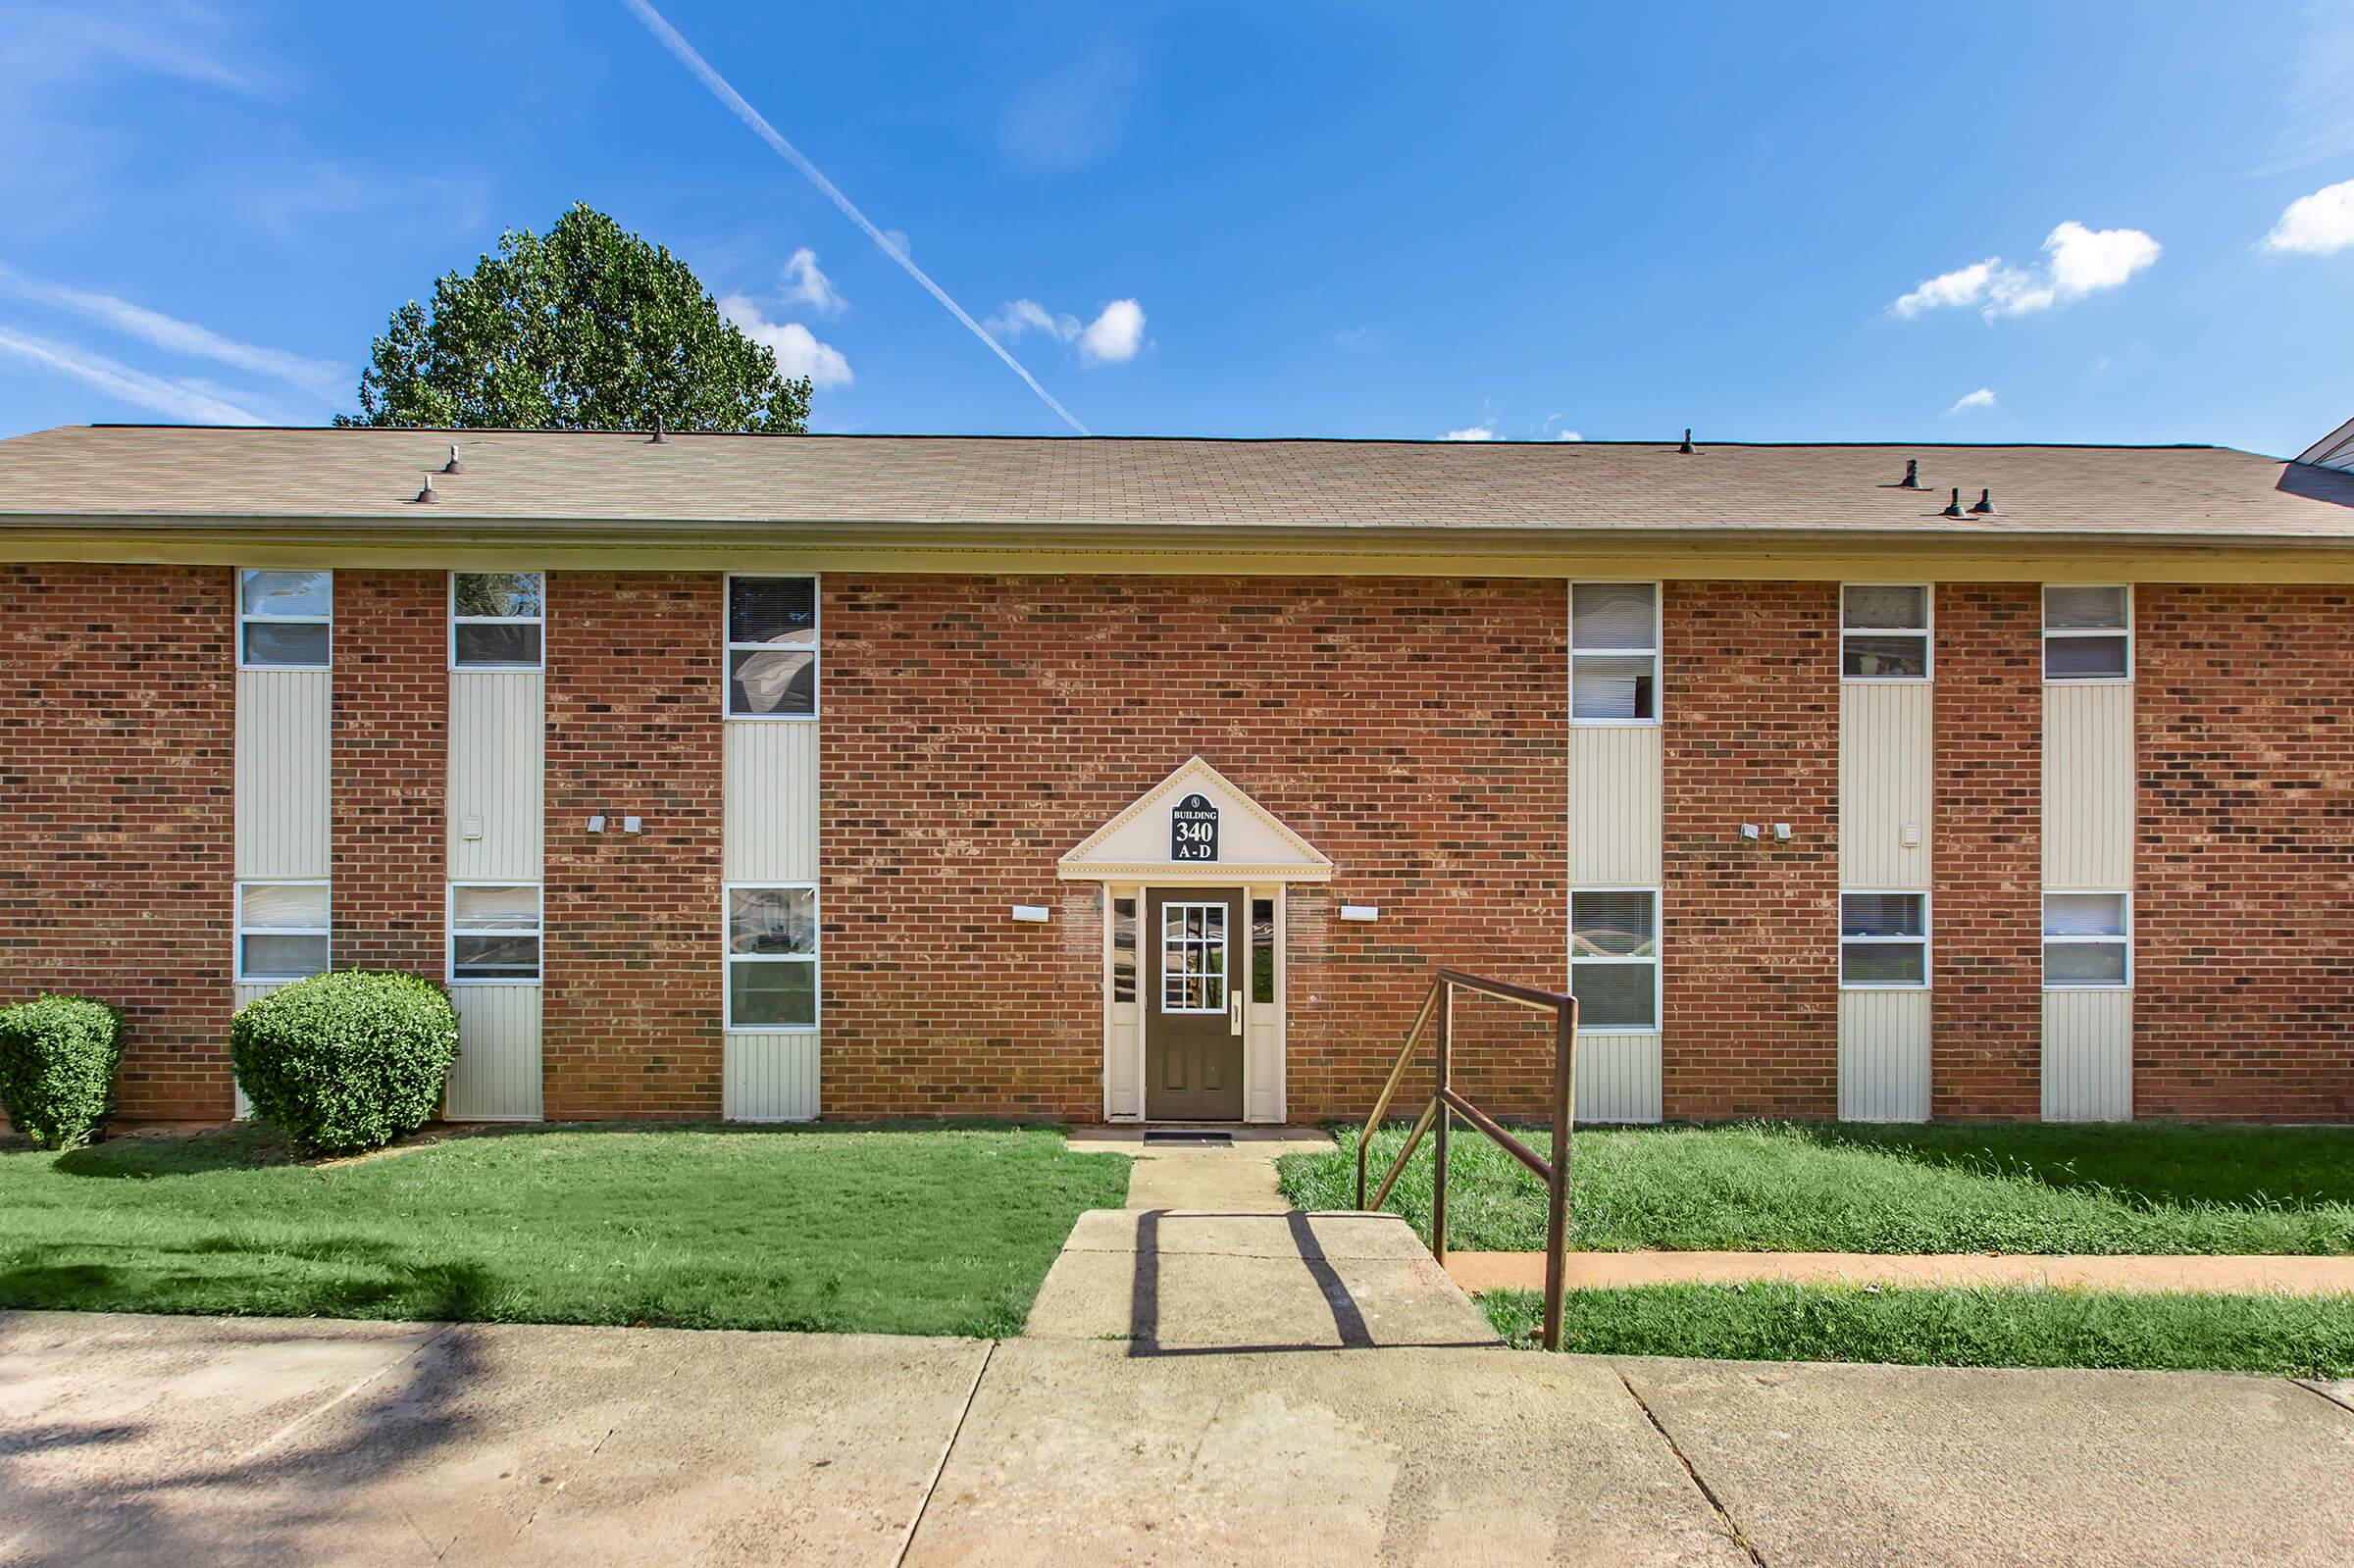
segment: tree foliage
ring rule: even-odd
[[[453,272],[436,280],[430,312],[411,299],[392,313],[386,331],[375,339],[359,388],[360,413],[336,417],[338,426],[463,429],[646,430],[803,432],[812,383],[782,377],[773,352],[728,322],[692,271],[682,261],[587,205],[575,205],[544,235],[509,230],[468,277]]]

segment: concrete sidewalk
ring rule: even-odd
[[[505,1326],[448,1326],[0,1313],[0,1564],[692,1563],[1449,1562],[1644,1564],[2342,1564],[2354,1535],[2354,1390],[2197,1374],[2056,1373],[1591,1359],[1486,1348],[1143,1353],[1132,1341],[936,1340]]]

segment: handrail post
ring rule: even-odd
[[[1452,1087],[1451,1066],[1452,1020],[1455,992],[1453,984],[1442,981],[1444,992],[1436,1023],[1436,1060],[1438,1118],[1435,1130],[1434,1152],[1434,1187],[1431,1231],[1431,1247],[1434,1258],[1443,1268],[1447,1254],[1447,1195],[1450,1132],[1453,1113],[1444,1096]]]
[[[1573,1071],[1578,1005],[1573,995],[1557,1013],[1556,1062],[1553,1088],[1553,1140],[1549,1165],[1546,1268],[1541,1340],[1547,1350],[1559,1350],[1563,1330],[1567,1199],[1570,1169],[1573,1103]]]

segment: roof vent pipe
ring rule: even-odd
[[[455,444],[450,444],[447,461],[440,471],[443,475],[461,475],[466,472]]]
[[[1687,428],[1684,432],[1683,439],[1678,449],[1681,454],[1693,454],[1696,449],[1693,442],[1691,428]]]
[[[661,444],[666,442],[666,436],[662,420],[658,417],[653,431],[649,439],[649,444]]]
[[[1991,501],[1990,489],[1982,488],[1980,498],[1968,509],[1973,515],[1986,516],[1994,515],[1995,509]]]
[[[1963,519],[1966,515],[1959,497],[1959,488],[1952,488],[1949,504],[1942,512],[1943,517],[1953,519]]]
[[[1919,459],[1908,459],[1906,465],[1905,475],[1898,486],[1910,489],[1918,489],[1921,487],[1919,479]]]
[[[414,499],[419,503],[430,503],[437,501],[438,497],[433,482],[433,473],[429,469],[424,476],[424,486]]]

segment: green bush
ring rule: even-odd
[[[60,1149],[87,1141],[111,1109],[114,1075],[122,1054],[123,1023],[121,1012],[100,1000],[71,995],[45,995],[0,1010],[0,1104],[13,1128],[39,1145]]]
[[[231,1053],[236,1078],[258,1116],[275,1126],[298,1148],[327,1153],[378,1148],[435,1115],[457,1048],[459,1028],[452,1003],[440,986],[411,974],[346,969],[292,983],[244,1006],[231,1023]]]

